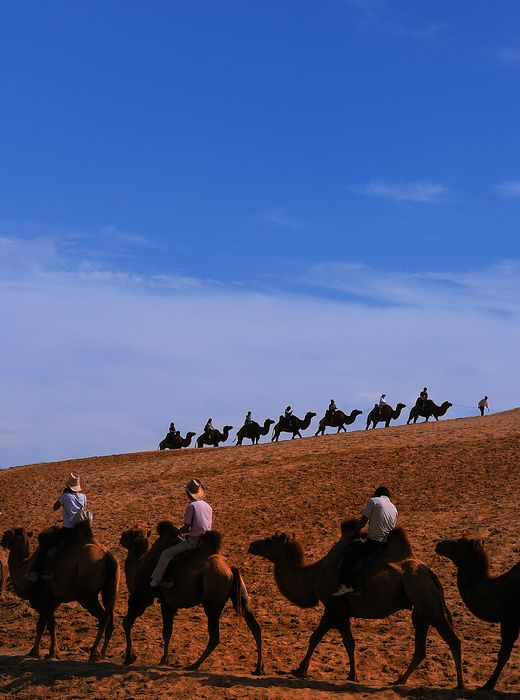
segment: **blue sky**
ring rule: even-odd
[[[0,352],[4,401],[0,413],[0,465],[147,448],[158,440],[172,417],[186,430],[196,430],[212,413],[216,423],[238,422],[247,410],[274,416],[290,401],[299,413],[319,409],[332,395],[347,408],[366,408],[385,388],[393,401],[412,402],[423,383],[434,384],[434,398],[471,406],[487,391],[497,409],[516,405],[511,380],[519,366],[511,349],[518,345],[520,170],[520,8],[517,2],[346,0],[255,3],[223,2],[153,2],[20,2],[0,7],[0,302],[0,319],[5,335]],[[397,349],[381,359],[380,342]]]

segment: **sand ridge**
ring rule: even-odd
[[[264,635],[266,677],[258,678],[248,675],[254,666],[254,644],[245,626],[239,626],[230,604],[225,610],[221,626],[221,644],[196,674],[182,670],[199,655],[206,642],[206,619],[202,609],[181,610],[174,623],[173,648],[177,666],[159,667],[161,640],[159,607],[150,608],[135,626],[136,666],[122,667],[124,639],[120,622],[126,608],[126,588],[123,580],[117,608],[116,629],[109,650],[111,661],[94,665],[86,663],[87,652],[94,635],[95,621],[76,604],[62,605],[57,615],[63,662],[21,660],[33,638],[35,617],[10,589],[0,602],[0,693],[30,698],[47,696],[50,690],[73,697],[207,697],[278,698],[335,697],[339,694],[375,698],[404,697],[446,698],[467,696],[453,691],[455,672],[449,651],[434,630],[429,635],[427,659],[404,688],[389,688],[387,684],[404,670],[413,652],[413,631],[408,611],[380,621],[353,620],[360,684],[345,684],[347,660],[338,634],[330,633],[316,651],[306,680],[293,679],[287,672],[300,662],[321,609],[301,610],[291,605],[277,590],[270,563],[247,554],[249,541],[280,531],[293,532],[302,542],[309,561],[321,557],[338,537],[339,524],[346,516],[357,515],[376,485],[385,483],[391,490],[401,518],[419,557],[439,575],[463,646],[463,663],[467,685],[472,689],[486,680],[494,667],[499,644],[499,627],[478,620],[465,608],[457,590],[453,564],[434,554],[436,540],[474,532],[485,539],[494,574],[505,571],[520,559],[520,519],[517,508],[520,479],[520,409],[489,416],[396,427],[253,446],[156,451],[24,466],[0,472],[1,530],[20,524],[37,531],[55,522],[52,506],[69,471],[81,472],[95,519],[95,534],[123,564],[125,552],[118,544],[122,530],[137,523],[153,527],[165,516],[180,522],[187,502],[181,486],[194,475],[208,486],[208,499],[215,511],[215,528],[224,533],[224,552],[233,564],[240,566]],[[520,646],[518,642],[498,683],[496,696],[520,694]]]

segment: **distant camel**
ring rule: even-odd
[[[204,433],[199,436],[196,441],[196,447],[201,449],[205,445],[209,445],[214,447],[218,447],[220,442],[226,442],[229,436],[229,432],[233,429],[233,426],[226,425],[228,426],[224,426],[222,434],[219,430],[215,429],[212,430],[209,436]]]
[[[370,412],[367,417],[366,430],[368,430],[371,423],[374,430],[379,422],[385,422],[385,427],[389,427],[391,420],[397,420],[401,413],[402,409],[407,406],[403,403],[398,403],[394,411],[390,405],[385,405],[381,407],[376,403]]]
[[[8,574],[8,556],[6,551],[0,546],[0,599],[5,592],[6,585]]]
[[[160,587],[159,597],[161,604],[164,648],[161,664],[167,664],[169,660],[169,646],[173,628],[173,619],[178,609],[203,605],[208,621],[209,639],[205,650],[196,662],[189,666],[190,671],[197,669],[221,641],[219,627],[221,612],[230,598],[240,620],[244,618],[256,642],[257,662],[253,673],[257,675],[263,674],[262,645],[261,629],[249,605],[248,594],[239,569],[230,565],[227,559],[220,554],[220,534],[211,531],[203,539],[198,549],[188,556],[182,554],[176,565],[174,584],[171,588]],[[149,584],[151,574],[157,563],[161,552],[176,538],[178,531],[170,521],[161,521],[157,527],[159,537],[150,548],[148,532],[136,526],[122,533],[120,544],[129,551],[124,565],[129,594],[128,611],[123,621],[126,638],[125,664],[132,664],[137,659],[133,650],[132,631],[134,622],[153,603],[155,595]]]
[[[494,688],[504,666],[510,658],[511,652],[520,632],[520,561],[507,572],[499,576],[494,577],[489,574],[489,559],[481,540],[464,537],[457,540],[445,540],[437,543],[436,552],[452,561],[457,568],[457,581],[460,594],[464,603],[475,616],[488,622],[501,623],[501,645],[495,670],[482,688],[489,690]]]
[[[348,415],[341,410],[337,409],[330,417],[330,411],[328,410],[323,418],[319,422],[319,427],[314,436],[323,435],[327,426],[332,427],[337,427],[337,434],[342,430],[346,432],[346,425],[351,425],[355,420],[357,416],[363,413],[361,410],[354,410]]]
[[[33,533],[27,533],[23,527],[7,530],[3,535],[0,545],[9,549],[9,567],[12,584],[17,595],[23,599],[28,599],[31,606],[39,615],[36,626],[36,638],[29,655],[36,658],[40,658],[40,641],[47,626],[51,639],[50,658],[60,658],[56,634],[55,612],[61,603],[76,601],[98,620],[98,628],[95,640],[91,648],[89,660],[93,662],[99,658],[105,658],[107,648],[114,628],[113,618],[119,582],[119,564],[112,554],[95,540],[89,522],[84,522],[76,526],[76,531],[64,546],[56,562],[54,578],[31,583],[24,577],[31,565],[29,537]],[[101,652],[96,651],[104,634],[104,640]],[[97,600],[100,593],[103,605]]]
[[[279,436],[281,432],[288,432],[293,434],[291,439],[293,439],[297,436],[301,438],[300,430],[304,430],[308,428],[313,417],[317,414],[313,412],[307,412],[303,420],[296,416],[292,416],[290,422],[282,414],[279,418],[279,420],[274,427],[271,442],[278,442]]]
[[[244,425],[237,431],[237,444],[238,446],[242,445],[243,439],[247,438],[251,440],[252,444],[258,444],[260,436],[264,436],[268,434],[270,426],[275,422],[271,419],[265,419],[263,427],[253,420],[250,424]]]
[[[192,439],[196,434],[195,432],[188,432],[185,438],[182,438],[180,432],[171,433],[169,432],[163,440],[159,444],[159,450],[172,449],[177,449],[186,448],[190,446]]]
[[[444,415],[453,404],[448,401],[444,401],[440,406],[436,405],[431,399],[427,399],[424,403],[421,399],[418,399],[414,407],[410,411],[409,417],[407,423],[408,425],[412,419],[415,424],[419,417],[423,417],[428,421],[432,415],[437,421],[438,418]]]
[[[320,601],[326,608],[318,626],[311,636],[306,654],[299,666],[292,674],[305,678],[311,657],[316,647],[330,629],[338,629],[348,655],[350,666],[348,680],[357,681],[354,649],[355,645],[350,626],[350,618],[382,619],[399,610],[411,609],[415,635],[415,652],[407,669],[394,683],[403,684],[426,656],[426,637],[430,625],[434,626],[449,647],[455,662],[458,686],[463,688],[463,675],[461,662],[460,641],[453,631],[451,615],[445,603],[442,587],[436,575],[415,556],[405,532],[399,527],[390,533],[386,549],[372,560],[362,581],[360,596],[349,595],[338,598],[332,596],[338,585],[338,563],[346,546],[357,534],[356,521],[352,520],[342,524],[342,537],[322,559],[311,564],[306,563],[302,545],[295,539],[284,534],[275,535],[269,538],[252,542],[248,552],[265,558],[274,563],[274,577],[280,591],[291,603],[304,608],[315,607]]]

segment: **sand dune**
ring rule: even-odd
[[[428,658],[403,689],[386,686],[404,670],[413,651],[413,631],[408,611],[381,621],[354,620],[360,684],[345,684],[347,661],[339,636],[331,633],[317,650],[306,681],[294,679],[288,673],[302,658],[310,633],[319,619],[320,609],[302,610],[290,605],[277,590],[269,563],[246,554],[250,540],[280,531],[294,532],[304,545],[309,560],[320,557],[337,538],[341,519],[358,513],[376,485],[387,484],[400,511],[400,522],[408,531],[417,553],[440,577],[463,647],[463,662],[467,685],[472,689],[486,680],[494,667],[499,643],[499,627],[476,620],[465,608],[457,591],[453,565],[433,553],[437,539],[473,532],[485,539],[495,574],[507,569],[520,559],[520,517],[517,509],[520,486],[520,409],[480,418],[459,419],[254,446],[129,454],[18,467],[0,473],[1,531],[21,523],[36,531],[55,522],[52,505],[69,471],[81,472],[95,517],[95,535],[123,562],[125,552],[117,545],[122,529],[137,523],[152,527],[165,516],[181,521],[186,502],[182,486],[192,475],[204,480],[215,515],[215,527],[224,534],[224,553],[241,569],[264,634],[266,676],[258,679],[248,674],[254,668],[254,644],[244,625],[239,627],[230,605],[222,617],[222,643],[197,674],[183,671],[183,667],[197,657],[206,642],[206,619],[202,610],[181,611],[175,621],[173,644],[177,666],[158,667],[161,650],[160,613],[156,604],[135,625],[136,665],[128,668],[121,665],[124,640],[120,621],[126,606],[126,585],[121,586],[116,629],[110,647],[111,660],[94,665],[85,663],[95,627],[94,620],[76,604],[63,605],[57,615],[64,662],[22,660],[31,645],[35,620],[26,603],[20,602],[9,588],[0,603],[0,694],[31,698],[48,696],[51,691],[77,698],[169,697],[272,698],[336,697],[347,692],[358,698],[416,697],[445,699],[465,696],[452,690],[456,674],[447,648],[434,631],[429,633]],[[520,647],[518,643],[493,695],[520,696]]]

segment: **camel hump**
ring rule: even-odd
[[[387,545],[385,551],[388,557],[399,559],[413,556],[413,548],[406,532],[403,527],[395,527],[389,534],[387,540]]]
[[[172,521],[166,520],[162,520],[157,525],[157,535],[162,536],[168,534],[172,535],[172,537],[178,534],[178,530]]]
[[[217,531],[212,530],[205,533],[201,538],[199,549],[200,553],[209,556],[220,553],[222,546],[222,537],[221,533]]]

